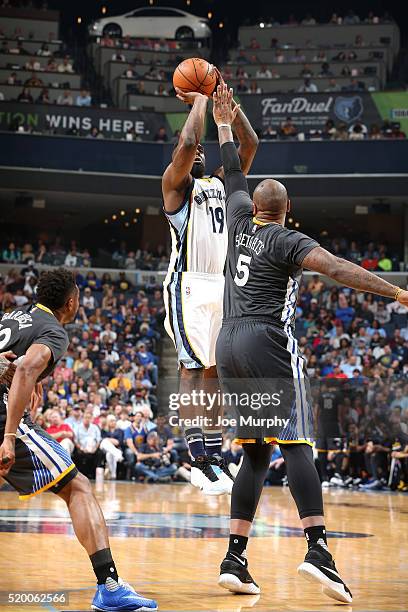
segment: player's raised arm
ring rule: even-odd
[[[197,152],[204,129],[208,98],[203,94],[196,92],[185,93],[176,88],[177,96],[179,99],[192,106],[188,117],[181,132],[177,146],[173,153],[172,159],[163,176],[162,187],[165,210],[171,213],[178,209],[188,187],[191,182],[191,169],[197,157]]]
[[[213,95],[213,117],[218,129],[218,134],[225,179],[227,200],[234,193],[238,191],[245,191],[249,198],[248,184],[242,170],[238,152],[233,140],[232,128],[232,124],[238,113],[239,106],[233,104],[233,90],[227,88],[226,84],[224,83],[219,85]]]
[[[408,307],[408,291],[403,290],[359,266],[343,259],[335,256],[321,247],[315,247],[307,254],[303,260],[302,267],[306,268],[312,271],[323,274],[344,285],[356,290],[371,292],[385,297],[392,298]]]
[[[0,475],[7,472],[11,467],[15,459],[15,435],[25,409],[30,404],[30,400],[38,378],[47,367],[52,357],[52,353],[50,348],[43,344],[33,344],[27,351],[24,358],[15,371],[8,397],[8,403],[7,418],[5,427],[4,440],[0,448]]]
[[[238,104],[232,99],[232,108],[239,107],[232,123],[232,129],[239,143],[238,152],[242,170],[245,176],[248,173],[256,153],[259,142],[258,137],[245,114]],[[221,87],[226,85],[220,73],[216,67],[216,70],[218,74],[219,84]],[[222,167],[214,173],[224,179],[224,168]]]

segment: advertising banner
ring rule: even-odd
[[[309,94],[305,93],[252,95],[244,94],[240,96],[240,101],[249,119],[256,129],[265,130],[269,125],[276,130],[289,116],[299,131],[321,130],[329,119],[333,120],[335,124],[344,123],[349,126],[359,120],[367,125],[380,122],[382,118],[370,93],[354,93],[340,92],[338,93],[325,93]]]
[[[62,134],[76,133],[81,136],[86,136],[90,131],[92,127],[96,127],[104,137],[122,139],[130,129],[134,129],[135,134],[146,140],[153,140],[154,136],[159,128],[164,126],[170,138],[172,132],[169,128],[165,115],[161,113],[150,112],[128,111],[109,108],[98,108],[17,103],[13,102],[0,102],[0,130],[8,131],[19,123],[25,127],[41,133]]]

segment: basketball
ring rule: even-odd
[[[192,92],[196,91],[211,97],[217,83],[217,75],[213,65],[201,58],[188,58],[179,64],[173,74],[173,85],[185,92]]]

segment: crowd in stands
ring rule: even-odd
[[[306,130],[297,126],[295,121],[291,117],[287,117],[285,121],[280,126],[276,127],[270,125],[263,130],[260,135],[261,140],[304,140],[305,138],[315,140],[355,141],[388,139],[397,140],[406,138],[406,133],[402,130],[399,122],[392,122],[385,119],[381,125],[373,124],[368,127],[361,120],[349,125],[343,122],[336,123],[329,118],[321,130],[317,129],[310,129]]]
[[[130,479],[139,482],[168,482],[172,480],[189,481],[190,460],[181,430],[169,425],[168,406],[160,405],[158,398],[158,357],[164,312],[162,290],[156,287],[150,291],[130,285],[124,277],[115,283],[93,276],[79,276],[77,280],[81,290],[80,309],[76,321],[68,327],[70,345],[66,355],[44,384],[43,405],[33,418],[71,453],[81,471],[91,477],[102,467],[106,478]],[[316,453],[317,466],[326,486],[357,486],[370,489],[390,488],[408,491],[408,309],[399,303],[339,287],[328,286],[317,274],[301,286],[297,311],[296,336],[306,360],[316,406],[322,390],[336,390],[341,437],[336,439],[337,449],[326,454],[323,461]],[[27,271],[17,275],[10,273],[0,281],[1,312],[32,302],[36,278],[35,272],[27,279]],[[233,441],[233,431],[225,431],[223,454],[235,474],[242,459],[242,448]],[[285,466],[279,448],[275,448],[266,481],[270,485],[285,485]]]
[[[22,241],[10,242],[0,250],[0,262],[11,264],[25,264],[27,268],[33,267],[37,264],[42,264],[56,266],[62,265],[70,268],[83,268],[98,267],[98,255],[92,256],[89,249],[79,247],[75,240],[66,245],[59,236],[48,244],[44,240],[39,240],[34,244]],[[352,240],[342,237],[329,238],[325,235],[317,237],[322,246],[339,256],[355,263],[370,271],[388,272],[395,271],[400,271],[400,257],[397,251],[390,250],[386,242],[375,242]],[[137,249],[129,252],[126,242],[122,241],[118,247],[110,254],[111,262],[109,267],[125,270],[141,270],[166,271],[168,266],[168,255],[163,245],[159,245],[154,251]],[[91,270],[86,277],[90,278],[95,275]],[[100,287],[100,282],[96,280],[98,287]]]
[[[355,25],[364,24],[371,25],[393,23],[394,20],[389,12],[385,11],[381,16],[373,11],[370,11],[366,16],[360,17],[353,9],[349,9],[342,14],[335,12],[326,20],[318,20],[310,13],[305,13],[302,17],[296,16],[292,13],[286,18],[280,20],[270,15],[266,15],[257,20],[257,24],[264,24],[260,27],[277,26],[290,26],[295,27],[300,25],[307,26],[311,26],[324,24],[343,25]],[[249,25],[250,21],[246,19],[243,25]]]
[[[164,247],[160,245],[153,251],[139,249],[135,250],[129,250],[125,242],[121,242],[117,249],[110,253],[104,252],[92,256],[89,249],[79,247],[75,240],[66,245],[58,236],[50,245],[41,239],[34,244],[27,242],[10,242],[0,250],[0,262],[12,264],[25,264],[29,267],[38,264],[57,266],[61,265],[71,268],[83,268],[98,267],[99,258],[103,257],[106,265],[106,259],[110,256],[110,263],[108,267],[129,270],[141,270],[166,271],[168,266],[168,257]],[[90,272],[87,277],[94,274]]]

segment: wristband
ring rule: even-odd
[[[231,124],[227,124],[223,123],[224,124],[220,124],[216,127],[220,128],[223,127],[231,128]]]
[[[403,289],[401,288],[397,288],[394,296],[394,301],[398,301],[398,298],[401,293],[402,293]]]
[[[4,433],[4,437],[9,436],[15,437],[18,435],[15,433]]]

